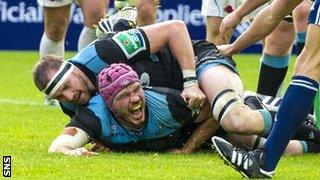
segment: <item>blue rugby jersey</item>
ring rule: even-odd
[[[182,90],[183,84],[182,73],[178,62],[168,46],[163,47],[160,51],[154,54],[150,54],[149,42],[143,30],[139,29],[134,29],[122,32],[115,34],[110,34],[90,44],[69,60],[72,63],[85,73],[93,84],[97,85],[97,76],[99,72],[109,64],[121,62],[125,63],[131,66],[139,75],[143,85],[152,86],[165,87]],[[71,117],[78,106],[69,102],[62,102],[61,105],[63,112]]]
[[[107,109],[101,96],[97,95],[92,98],[88,104],[88,106],[79,108],[76,114],[67,126],[75,126],[80,128],[87,132],[92,139],[99,139],[99,140],[107,143],[108,147],[120,151],[133,151],[137,150],[154,151],[164,151],[179,146],[186,138],[180,132],[181,128],[193,122],[198,117],[193,114],[181,97],[180,92],[175,90],[162,88],[161,90],[154,88],[148,90],[145,90],[146,108],[146,124],[138,131],[127,128],[120,124],[109,109]]]

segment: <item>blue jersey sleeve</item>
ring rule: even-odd
[[[99,95],[95,95],[97,96],[92,97],[89,102],[87,106],[82,106],[77,109],[76,114],[77,115],[73,116],[71,122],[66,126],[75,126],[80,128],[87,132],[92,139],[97,139],[104,140],[108,138],[110,134],[110,117],[112,117],[111,113],[106,107],[101,96]]]
[[[91,43],[79,52],[73,57],[69,60],[75,64],[80,64],[87,68],[91,71],[96,75],[98,75],[98,73],[102,71],[102,69],[108,65],[105,61],[98,56],[94,43]]]

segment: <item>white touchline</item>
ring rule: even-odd
[[[8,99],[0,98],[0,105],[8,104],[23,105],[38,106],[44,106],[43,103],[32,101],[26,100],[12,99]]]

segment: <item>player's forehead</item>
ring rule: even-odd
[[[61,66],[58,70],[54,69],[50,70],[48,73],[48,78],[49,80],[46,86],[43,91],[46,94],[51,97],[57,97],[56,93],[57,94],[59,94],[58,90],[62,91],[61,90],[61,88],[63,88],[68,81],[69,77],[72,73],[74,69],[74,66],[70,63],[66,63],[68,62],[64,63]]]
[[[127,95],[132,92],[136,90],[137,89],[138,89],[142,88],[141,84],[139,82],[135,82],[131,84],[122,90],[116,95],[118,96]]]

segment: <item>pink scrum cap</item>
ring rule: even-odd
[[[107,104],[111,111],[114,111],[113,102],[114,99],[117,94],[122,90],[131,84],[135,82],[140,82],[139,78],[136,72],[129,66],[125,64],[121,63],[115,64],[117,63],[113,64],[109,65],[111,66],[105,68],[99,73],[98,78],[98,83],[99,91],[104,100]]]

